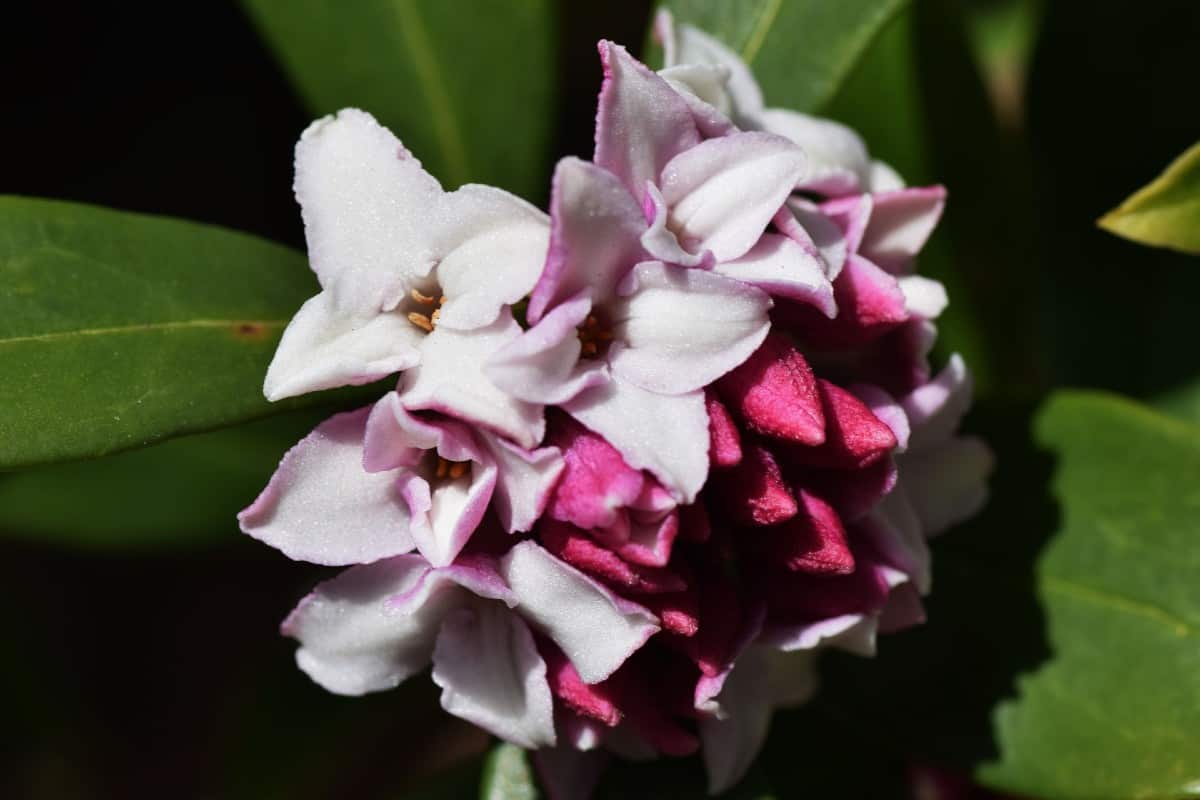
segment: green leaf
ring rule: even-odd
[[[1193,254],[1200,254],[1200,141],[1169,165],[1167,169],[1157,178],[1100,219],[1098,225],[1115,234],[1145,244],[1170,248]]]
[[[677,21],[692,24],[719,38],[737,52],[752,68],[770,105],[805,111],[817,110],[834,95],[870,42],[896,12],[905,5],[906,0],[750,0],[667,0],[663,5],[671,10]]]
[[[157,445],[99,458],[40,467],[0,476],[0,536],[87,549],[170,550],[232,542],[239,535],[235,516],[259,494],[282,455],[324,417],[326,412],[299,411],[209,433],[176,438]]]
[[[1018,698],[1001,706],[995,717],[1001,754],[999,761],[981,770],[981,777],[994,786],[1034,796],[1062,798],[1200,798],[1200,620],[1200,431],[1117,397],[1093,393],[1061,393],[1050,401],[1037,422],[1038,439],[1058,456],[1054,492],[1061,506],[1062,526],[1039,560],[1036,573],[1037,592],[1046,611],[1052,659],[1020,681]]]
[[[210,226],[62,202],[0,196],[0,469],[96,455],[142,446],[170,436],[233,424],[273,412],[261,395],[262,379],[283,328],[316,286],[301,253],[251,236]]]
[[[499,743],[490,751],[485,760],[480,785],[480,800],[538,800],[540,796],[527,753],[521,748],[508,743]]]
[[[352,105],[366,109],[396,133],[432,173],[452,188],[470,181],[497,185],[538,201],[544,194],[555,122],[555,90],[558,78],[556,4],[549,0],[358,0],[350,3],[333,0],[244,0],[244,5],[277,54],[313,115],[324,115]]]

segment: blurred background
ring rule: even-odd
[[[1057,516],[1044,485],[1051,466],[1028,441],[1028,413],[1050,386],[1075,385],[1115,389],[1200,420],[1189,391],[1199,271],[1182,256],[1131,244],[1098,230],[1093,221],[1151,178],[1198,137],[1200,116],[1196,95],[1200,14],[1195,1],[936,0],[916,3],[891,22],[823,111],[860,128],[875,154],[895,164],[914,184],[936,180],[950,186],[950,208],[923,267],[947,283],[954,303],[944,322],[942,348],[962,351],[979,375],[981,407],[968,425],[993,440],[1001,457],[991,511],[935,546],[936,588],[927,627],[886,640],[876,662],[831,657],[825,664],[827,689],[812,707],[779,717],[764,760],[766,772],[804,757],[814,765],[805,778],[821,798],[949,797],[910,777],[928,766],[964,773],[994,753],[987,713],[998,699],[1012,694],[1014,677],[1046,656],[1039,611],[1029,587],[1032,565]],[[262,487],[281,453],[328,412],[319,408],[102,459],[0,475],[0,686],[4,696],[0,796],[18,798],[375,798],[472,796],[486,737],[440,713],[433,684],[417,679],[390,693],[352,700],[327,695],[293,667],[293,644],[277,635],[278,621],[326,571],[289,561],[237,531],[234,516]],[[303,248],[303,231],[291,192],[292,146],[315,112],[296,93],[243,5],[215,1],[162,4],[32,3],[7,22],[0,51],[6,105],[0,143],[0,192],[60,198],[217,223]],[[563,3],[557,7],[558,84],[546,113],[556,115],[538,187],[559,155],[590,155],[595,98],[601,75],[593,44],[603,36],[642,52],[651,3]],[[984,576],[963,565],[982,556],[998,567]]]

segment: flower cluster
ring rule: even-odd
[[[300,644],[296,662],[320,686],[349,696],[390,688],[430,666],[446,710],[520,746],[538,749],[549,782],[585,750],[636,758],[703,752],[714,792],[735,783],[761,746],[773,707],[805,701],[814,688],[813,656],[828,645],[870,655],[876,634],[919,623],[931,578],[926,538],[974,512],[983,502],[990,455],[979,441],[954,435],[969,402],[970,378],[957,356],[935,377],[926,362],[946,296],[939,283],[913,274],[913,261],[937,222],[945,200],[942,187],[908,188],[842,124],[765,106],[748,67],[719,42],[664,15],[657,22],[668,66],[656,74],[609,41],[598,45],[604,69],[593,161],[564,158],[554,172],[549,215],[502,191],[477,184],[446,192],[394,136],[363,111],[346,110],[312,124],[297,145],[295,187],[321,292],[302,306],[285,333],[264,384],[270,400],[400,374],[398,386],[370,408],[334,416],[287,453],[265,491],[239,516],[244,531],[299,560],[349,568],[307,596],[282,625]]]

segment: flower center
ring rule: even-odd
[[[581,356],[585,358],[597,358],[603,355],[613,338],[613,333],[594,315],[589,315],[577,329],[577,334],[581,344]]]
[[[465,461],[452,461],[437,455],[436,460],[435,477],[439,479],[446,479],[455,480],[465,475],[469,467],[469,462]]]
[[[447,301],[445,296],[436,294],[426,295],[414,287],[410,292],[410,297],[418,309],[407,313],[407,319],[415,326],[427,332],[432,332],[435,328],[440,315],[441,306]]]

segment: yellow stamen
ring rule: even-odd
[[[427,332],[432,332],[434,329],[434,325],[430,318],[422,314],[415,312],[411,312],[407,314],[407,318],[411,323]]]
[[[437,478],[444,478],[448,470],[448,462],[444,459],[439,457],[437,460],[436,469],[435,473]]]
[[[461,477],[465,474],[467,467],[466,462],[452,462],[449,468],[449,474],[451,479],[457,479]]]
[[[430,317],[431,325],[436,326],[439,320],[440,316],[441,309],[439,308],[434,310]]]
[[[410,290],[410,295],[415,302],[422,305],[433,305],[435,301],[434,297],[425,295],[415,288]],[[441,301],[444,302],[444,296]]]

